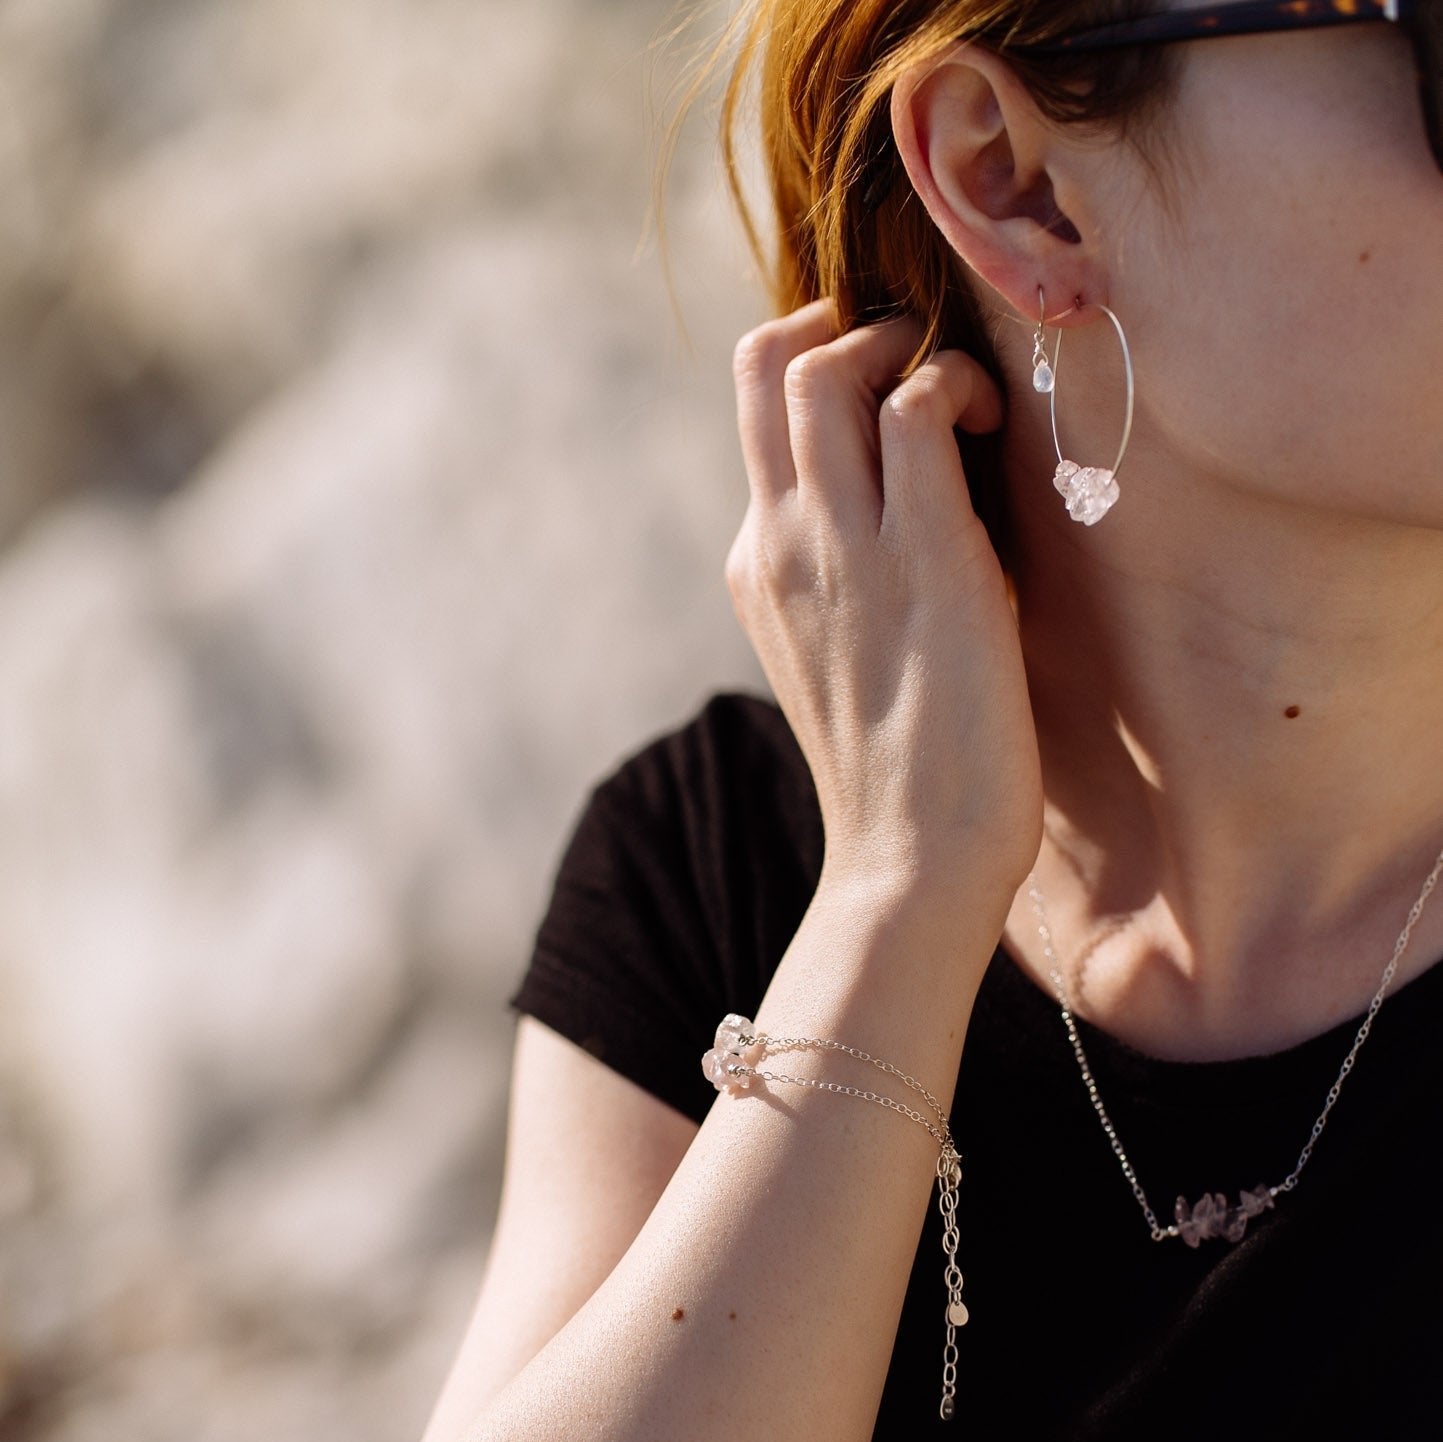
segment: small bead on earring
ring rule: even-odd
[[[1032,358],[1033,368],[1032,381],[1035,391],[1045,394],[1053,392],[1055,381],[1054,369],[1048,360],[1045,345],[1045,304],[1043,288],[1039,286],[1039,320],[1034,336],[1034,345]]]

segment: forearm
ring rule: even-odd
[[[731,1439],[744,1418],[793,1439],[869,1438],[934,1173],[938,1146],[922,1128],[889,1110],[854,1098],[777,1084],[718,1101],[630,1251],[602,1287],[465,1435],[476,1438]],[[999,887],[978,885],[974,899],[952,895],[944,906],[915,889],[823,888],[778,970],[756,1021],[771,1034],[831,1036],[897,1063],[948,1103],[976,987],[1001,927],[1007,903]],[[913,1095],[855,1060],[799,1054],[787,1056],[788,1073],[821,1076],[915,1101]],[[606,1177],[576,1177],[580,1188],[605,1188]]]

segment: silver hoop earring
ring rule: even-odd
[[[1120,320],[1110,308],[1095,302],[1079,302],[1077,309],[1086,304],[1102,312],[1112,323],[1121,345],[1125,371],[1126,397],[1123,430],[1117,457],[1110,468],[1082,466],[1064,457],[1058,434],[1056,396],[1056,384],[1060,369],[1061,329],[1049,364],[1045,348],[1044,317],[1040,317],[1034,341],[1034,387],[1049,394],[1051,427],[1058,464],[1053,477],[1053,485],[1064,498],[1068,512],[1073,520],[1089,526],[1096,524],[1113,506],[1120,494],[1115,478],[1129,443],[1134,411],[1134,373],[1130,349]],[[1041,306],[1043,293],[1039,287],[1039,301]]]

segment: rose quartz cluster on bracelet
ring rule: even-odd
[[[734,1012],[724,1017],[716,1032],[713,1048],[702,1057],[703,1073],[716,1089],[734,1094],[750,1087],[754,1073],[753,1069],[764,1050],[764,1039],[755,1033],[754,1022]]]

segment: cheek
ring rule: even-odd
[[[1189,141],[1172,213],[1156,212],[1123,277],[1137,280],[1139,405],[1167,442],[1236,484],[1304,495],[1314,501],[1443,524],[1443,413],[1439,383],[1443,362],[1443,181],[1422,138],[1416,92],[1398,86],[1396,49],[1378,48],[1347,72],[1348,82],[1329,85],[1328,65],[1277,67],[1272,87],[1228,88],[1225,66],[1206,87],[1207,66],[1188,70],[1178,105]]]

